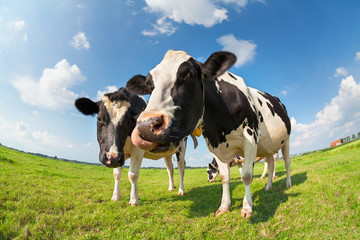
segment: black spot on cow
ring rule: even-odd
[[[284,140],[283,141],[282,139],[281,144],[284,144]]]
[[[226,146],[227,149],[229,147],[229,143],[227,143]]]
[[[267,105],[273,116],[275,116],[275,112],[273,106],[269,103],[267,101]]]
[[[262,115],[260,111],[259,112],[259,118],[260,122],[263,122],[264,120]]]
[[[247,129],[247,132],[251,137],[253,133],[251,129]]]
[[[229,76],[236,80],[238,79],[230,73],[228,71]]]
[[[270,102],[272,104],[267,103],[269,108],[274,116],[274,112],[275,113],[281,118],[285,125],[287,129],[287,132],[290,136],[291,128],[291,123],[289,118],[287,114],[287,111],[284,105],[281,103],[280,99],[267,93],[260,91],[257,92],[260,94]]]
[[[208,141],[212,147],[216,148],[221,143],[225,142],[226,140],[225,136],[229,134],[232,131],[238,128],[247,119],[247,126],[255,131],[258,129],[258,120],[257,115],[252,108],[245,94],[233,84],[223,81],[215,79],[204,79],[205,95],[205,102],[206,110],[204,114],[204,130],[203,135]],[[221,92],[219,94],[217,87],[218,85]]]
[[[261,106],[262,106],[262,102],[258,97],[258,101],[260,105]]]
[[[180,160],[180,157],[181,147],[179,147],[177,152],[176,153],[177,162],[181,161]]]

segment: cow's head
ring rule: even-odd
[[[99,161],[107,167],[111,167],[113,168],[123,166],[125,159],[125,155],[123,150],[126,140],[130,135],[136,124],[136,120],[140,113],[145,109],[146,105],[144,99],[124,88],[122,88],[115,92],[106,94],[105,95],[100,102],[94,102],[87,98],[80,98],[75,101],[75,105],[79,111],[86,115],[93,115],[97,114],[97,138],[100,148]]]
[[[151,94],[148,105],[143,113],[139,116],[136,127],[133,131],[131,138],[133,143],[137,146],[145,150],[156,153],[165,152],[173,152],[178,144],[180,140],[192,133],[198,125],[202,117],[204,109],[204,86],[202,81],[218,77],[231,67],[235,63],[236,59],[234,54],[227,52],[216,52],[209,57],[205,63],[200,63],[183,51],[176,51],[170,50],[166,54],[163,60],[153,69],[149,73],[146,77],[139,77],[128,82],[127,86],[135,91],[142,89],[142,94],[146,93]]]
[[[215,157],[212,162],[208,164],[207,170],[208,176],[208,182],[214,182],[219,172],[218,167],[218,165],[215,159]]]

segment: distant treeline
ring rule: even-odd
[[[46,158],[51,159],[63,161],[76,163],[83,164],[100,166],[104,166],[103,164],[99,163],[92,163],[79,161],[75,160],[71,160],[62,158],[58,158],[57,156],[49,156],[45,154],[28,152],[14,148],[3,145],[0,142],[0,146],[1,146],[14,150],[28,154],[29,154]],[[165,169],[165,167],[143,167],[141,168],[150,169]],[[192,167],[188,166],[185,168],[190,169],[205,168],[203,167],[198,166],[196,167]],[[122,166],[125,168],[129,168],[130,167],[126,165]],[[177,167],[174,167],[174,169],[177,169]]]

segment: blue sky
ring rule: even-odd
[[[212,52],[225,49],[234,52],[239,60],[230,71],[244,78],[248,86],[257,88],[279,97],[286,106],[292,122],[291,153],[295,154],[326,147],[334,140],[360,132],[360,2],[356,0],[339,1],[239,0],[218,0],[178,1],[170,0],[124,1],[35,1],[0,1],[0,143],[19,149],[88,162],[98,162],[99,148],[96,139],[96,118],[81,115],[73,105],[75,98],[85,96],[95,100],[104,92],[114,90],[125,85],[126,81],[135,74],[145,74],[160,62],[166,51],[170,49],[180,49],[186,51],[199,61],[205,61]],[[187,166],[204,166],[213,158],[200,138],[200,145],[195,151],[192,144],[189,140],[186,158]],[[144,160],[143,166],[164,166],[163,161]]]

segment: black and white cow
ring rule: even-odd
[[[214,182],[217,177],[219,173],[219,168],[215,158],[213,158],[212,162],[208,164],[207,170],[208,178],[208,182]],[[237,166],[242,177],[242,165],[244,164],[244,160],[245,160],[241,155],[237,154],[230,163],[230,168],[233,167]],[[272,173],[272,177],[269,177],[267,187],[266,185],[265,191],[269,190],[272,186],[272,181],[274,180],[275,176],[275,163],[269,165],[274,167],[274,169],[269,169],[269,176],[271,176],[271,171]],[[266,173],[268,168],[268,164],[265,160],[264,165],[264,169],[262,174],[260,178],[265,180]],[[260,161],[265,158],[260,157],[256,157],[255,163],[259,162]]]
[[[153,153],[145,151],[133,145],[130,139],[131,133],[135,127],[137,118],[141,112],[145,109],[147,103],[144,98],[124,88],[120,88],[117,92],[105,94],[101,101],[95,102],[87,98],[80,98],[75,101],[75,105],[79,111],[86,115],[92,115],[97,114],[97,138],[100,148],[99,160],[103,164],[108,167],[114,168],[113,172],[115,180],[115,185],[113,195],[111,200],[118,201],[120,197],[120,182],[122,167],[126,159],[131,158],[128,176],[131,183],[130,205],[138,205],[139,196],[138,198],[137,183],[141,164],[143,157],[156,160],[164,157],[169,177],[169,191],[173,191],[174,187],[173,174],[172,153],[165,152],[157,153]],[[180,185],[178,195],[184,195],[184,187],[183,182],[185,163],[184,156],[185,158],[186,139],[180,141],[179,147],[175,150],[176,154],[180,178]]]
[[[170,50],[156,67],[150,71],[146,78],[139,76],[137,80],[128,82],[127,86],[131,87],[135,81],[138,86],[139,82],[152,93],[146,108],[140,115],[137,121],[137,125],[132,133],[131,140],[136,146],[151,151],[173,151],[178,145],[180,140],[192,133],[196,129],[200,128],[210,150],[218,161],[223,188],[222,200],[219,209],[214,215],[217,216],[228,211],[231,204],[230,191],[230,163],[236,154],[240,153],[245,159],[242,178],[245,188],[245,194],[241,216],[246,217],[251,216],[253,212],[252,207],[251,186],[253,171],[253,163],[257,156],[273,159],[273,154],[282,149],[287,171],[286,185],[291,188],[289,146],[289,139],[291,127],[285,106],[276,98],[267,93],[247,86],[242,78],[226,71],[236,62],[236,56],[229,52],[222,51],[213,53],[203,64],[197,61],[184,51],[178,51]]]

